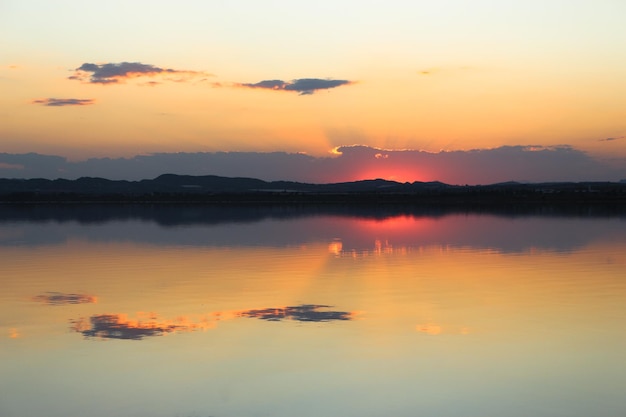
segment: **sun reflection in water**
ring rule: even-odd
[[[340,256],[343,250],[343,244],[341,240],[337,239],[334,239],[328,246],[328,252],[336,256]]]
[[[416,325],[415,330],[418,332],[434,336],[444,334],[454,334],[467,335],[471,333],[470,329],[467,327],[454,328],[452,327],[446,327],[442,325],[434,323],[424,323]]]

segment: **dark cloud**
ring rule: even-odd
[[[2,176],[5,178],[36,178],[40,177],[49,178],[59,178],[68,167],[68,163],[67,159],[59,156],[42,155],[34,153],[20,154],[16,154],[0,153],[0,167],[3,171]]]
[[[431,152],[416,150],[390,150],[378,149],[365,146],[346,146],[337,148],[339,158],[327,172],[335,177],[347,178],[355,172],[365,173],[368,178],[379,176],[388,179],[397,179],[403,181],[439,181],[451,184],[490,184],[507,181],[530,182],[573,181],[617,181],[626,174],[626,170],[612,167],[608,163],[595,159],[585,152],[566,146],[517,145],[486,149]]]
[[[619,137],[612,137],[601,139],[598,140],[600,141],[614,141],[624,139],[626,138],[626,136],[621,136]]]
[[[82,106],[91,105],[95,103],[95,99],[83,99],[69,98],[65,99],[51,98],[44,99],[37,99],[32,101],[32,104],[41,104],[47,106],[59,107],[64,106]]]
[[[81,304],[96,303],[98,299],[94,296],[83,294],[68,293],[54,292],[45,292],[47,293],[33,297],[33,301],[40,302],[45,304],[54,305]]]
[[[345,80],[322,79],[314,78],[306,78],[302,79],[296,79],[289,82],[281,80],[264,80],[257,83],[250,83],[236,84],[240,87],[258,89],[266,89],[284,91],[293,91],[297,92],[301,95],[308,95],[312,94],[317,90],[330,89],[345,85],[349,85],[354,83],[353,81]]]
[[[304,305],[262,309],[256,310],[247,310],[239,313],[238,316],[241,317],[256,318],[271,321],[292,320],[306,322],[325,322],[338,320],[343,321],[352,319],[352,313],[341,311],[320,311],[320,309],[331,307],[326,305],[316,305],[306,304]]]
[[[363,146],[345,146],[337,148],[334,156],[317,157],[300,153],[270,152],[161,153],[124,158],[95,158],[82,161],[69,161],[64,158],[34,154],[0,154],[0,160],[3,176],[7,178],[61,178],[98,177],[122,180],[137,180],[154,178],[164,173],[195,175],[215,175],[231,177],[248,177],[271,181],[283,180],[314,183],[326,183],[381,178],[400,181],[439,181],[451,184],[489,184],[507,181],[534,182],[565,181],[618,181],[626,177],[626,162],[599,160],[582,151],[566,146],[549,147],[520,145],[486,149],[431,152],[416,150],[389,150]]]
[[[126,79],[142,77],[167,76],[169,81],[185,81],[192,77],[208,75],[201,72],[157,67],[153,65],[136,62],[122,62],[120,63],[108,63],[102,64],[84,63],[79,67],[75,69],[75,74],[67,78],[74,80],[78,80],[90,83],[99,84],[113,84],[122,82]]]
[[[24,165],[18,164],[11,164],[3,162],[0,162],[0,171],[1,169],[10,170],[22,170],[25,168]]]

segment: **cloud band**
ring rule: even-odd
[[[81,81],[94,84],[113,84],[120,83],[127,79],[143,77],[152,77],[160,75],[173,76],[178,77],[170,79],[170,81],[184,81],[187,77],[206,76],[207,74],[197,71],[179,70],[168,68],[161,68],[153,65],[136,62],[122,62],[120,63],[106,63],[102,64],[84,63],[79,67],[75,69],[75,73],[68,79]]]

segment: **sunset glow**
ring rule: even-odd
[[[492,0],[438,2],[416,1],[366,2],[321,0],[312,5],[281,0],[269,3],[246,0],[227,2],[184,1],[184,8],[161,1],[152,2],[148,12],[143,3],[108,3],[106,12],[91,2],[11,0],[0,5],[0,32],[6,40],[0,60],[0,177],[20,175],[12,166],[11,155],[39,154],[60,156],[74,162],[97,158],[129,158],[155,154],[243,152],[262,159],[266,153],[281,152],[342,160],[336,172],[326,176],[323,164],[306,173],[289,166],[280,172],[280,180],[339,181],[381,178],[403,182],[444,180],[452,183],[575,179],[580,166],[594,166],[584,174],[591,178],[616,181],[626,177],[626,95],[624,46],[626,3],[617,1],[589,2],[549,1],[501,2]],[[495,155],[468,166],[476,151],[528,146],[572,148],[575,158],[546,153],[548,169],[538,171],[535,163],[518,154],[505,161]],[[348,161],[332,150],[357,145],[372,149],[377,157]],[[437,158],[426,164],[406,157],[410,151],[459,153],[453,159]],[[185,164],[164,165],[163,172],[185,172]],[[233,166],[233,176],[248,175],[250,165]],[[205,162],[203,174],[224,174]],[[114,176],[117,170],[110,166],[98,176]],[[46,176],[72,175],[61,168]],[[519,169],[509,172],[512,161],[519,161]],[[484,171],[480,176],[469,176],[475,170]],[[252,173],[262,177],[263,169]]]

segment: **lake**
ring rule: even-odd
[[[626,415],[626,215],[586,210],[558,214],[549,210],[528,213],[324,207],[96,206],[81,205],[64,207],[26,206],[0,208],[0,415],[4,417],[112,417],[311,417],[315,416],[426,417],[616,417]]]

